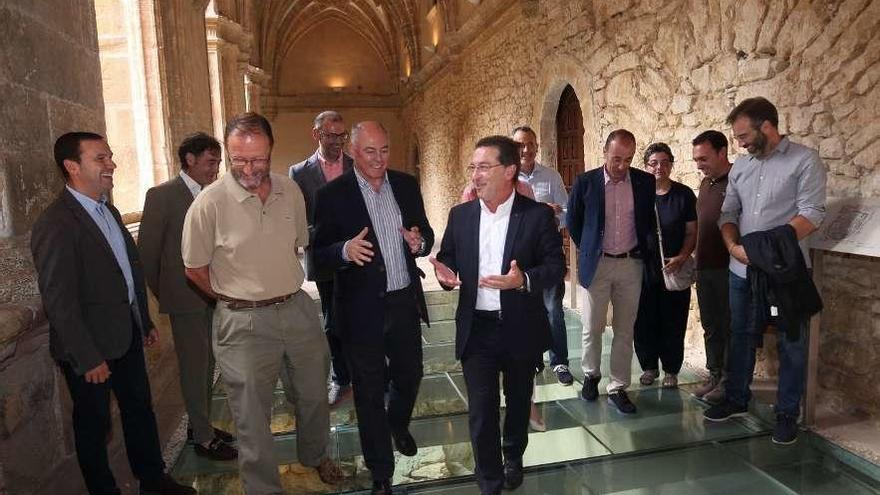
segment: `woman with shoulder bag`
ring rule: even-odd
[[[663,278],[654,282],[646,278],[643,282],[637,318],[634,330],[634,342],[635,350],[643,372],[640,378],[641,385],[651,385],[659,376],[660,364],[665,374],[661,384],[665,388],[673,388],[678,386],[678,375],[683,362],[685,332],[688,318],[692,284],[694,280],[694,262],[692,254],[695,248],[697,235],[696,197],[692,190],[683,184],[670,179],[674,158],[671,150],[667,144],[658,142],[648,146],[643,157],[646,170],[656,177],[656,194],[655,215],[657,219]]]

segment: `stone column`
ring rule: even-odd
[[[48,331],[38,295],[29,247],[30,230],[37,217],[61,190],[62,180],[52,155],[53,142],[62,134],[74,130],[87,130],[103,133],[105,129],[101,74],[96,30],[95,9],[92,0],[44,0],[39,2],[0,2],[0,92],[3,96],[0,119],[9,124],[0,127],[0,229],[0,345],[0,457],[2,461],[2,491],[10,493],[30,493],[53,475],[53,470],[72,455],[72,439],[64,433],[60,380],[48,350]],[[80,490],[81,482],[75,479],[67,482],[71,490]]]
[[[221,15],[214,14],[209,12],[205,20],[207,40],[208,66],[211,95],[214,135],[220,140],[223,135],[223,128],[230,117],[245,110],[245,79],[247,72],[252,36],[244,31],[241,25]]]
[[[272,77],[262,69],[248,64],[245,81],[246,110],[262,113],[262,98],[266,91],[267,84]]]

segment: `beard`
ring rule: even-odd
[[[767,136],[760,130],[756,128],[756,133],[754,137],[753,142],[747,147],[747,151],[751,154],[758,157],[762,156],[765,152],[767,147],[768,141]]]
[[[267,177],[267,172],[254,173],[250,176],[244,176],[239,172],[232,171],[233,176],[241,186],[247,190],[251,191],[259,187]]]

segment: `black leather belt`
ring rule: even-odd
[[[640,251],[636,250],[631,250],[631,251],[623,253],[618,254],[614,254],[606,252],[602,252],[603,256],[616,259],[623,259],[627,258],[638,259],[642,259],[643,257]]]
[[[478,318],[490,320],[498,321],[502,320],[502,310],[482,310],[474,309],[474,316]]]
[[[231,310],[254,309],[282,303],[290,299],[293,293],[269,299],[254,301],[237,299],[218,294],[218,299],[219,299],[227,303],[227,308]]]

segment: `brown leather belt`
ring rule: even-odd
[[[294,294],[289,294],[273,298],[263,300],[255,301],[237,299],[218,294],[218,299],[219,299],[227,303],[227,308],[231,310],[254,309],[282,303],[290,299]]]

